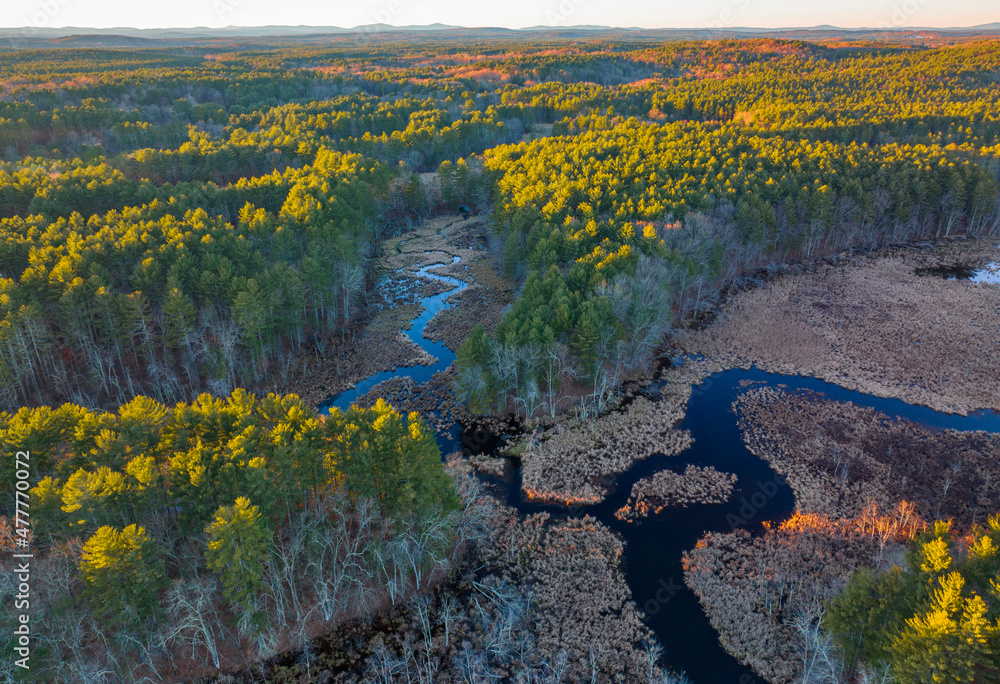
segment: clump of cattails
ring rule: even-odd
[[[695,504],[713,504],[724,503],[731,496],[737,480],[736,475],[719,471],[713,467],[700,467],[688,465],[682,473],[676,473],[668,470],[659,472],[650,477],[642,479],[633,486],[630,497],[626,505],[616,511],[615,516],[622,520],[631,520],[658,513],[668,507],[685,507]]]
[[[682,419],[691,390],[690,385],[668,386],[666,396],[657,403],[639,395],[625,409],[572,425],[562,424],[545,434],[529,438],[522,454],[522,488],[529,498],[572,505],[585,505],[602,501],[607,492],[606,478],[627,471],[636,462],[657,453],[670,456],[681,453],[691,445],[692,439],[688,431],[674,429],[674,425]]]

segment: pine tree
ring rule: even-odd
[[[158,593],[167,583],[162,562],[155,544],[143,527],[133,524],[121,530],[108,526],[100,527],[84,545],[79,569],[85,586],[85,595],[95,615],[112,627],[140,630],[154,626],[153,619],[159,611]]]
[[[457,495],[453,485],[442,467],[440,453],[432,432],[415,412],[404,418],[380,398],[372,409],[352,409],[346,413],[334,415],[324,424],[337,452],[337,469],[344,474],[346,488],[359,495],[373,498],[379,502],[386,517],[420,515],[437,510],[452,510],[457,504]]]
[[[163,305],[163,312],[165,323],[164,342],[168,348],[176,348],[183,344],[187,344],[195,319],[195,307],[188,297],[175,287],[168,293]]]
[[[238,497],[232,506],[220,507],[205,531],[208,537],[206,562],[209,569],[220,575],[224,597],[241,611],[241,624],[245,630],[254,631],[262,628],[265,617],[259,606],[259,600],[265,588],[265,565],[272,536],[261,516],[259,509],[244,497]]]
[[[1000,674],[997,649],[999,632],[996,625],[991,625],[986,618],[987,608],[982,596],[963,596],[965,581],[960,572],[951,572],[940,577],[928,610],[907,620],[907,627],[894,641],[891,648],[893,672],[898,680],[918,684],[939,684],[943,682],[981,682],[996,681]]]

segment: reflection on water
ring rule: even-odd
[[[984,283],[1000,285],[1000,263],[992,262],[982,268],[975,271],[969,280],[975,283]]]
[[[975,283],[1000,284],[1000,264],[992,262],[978,269],[966,264],[944,265],[917,268],[915,272],[917,276],[931,276],[943,278],[949,280],[965,280]]]

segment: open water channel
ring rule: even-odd
[[[746,382],[794,391],[817,392],[834,401],[848,401],[937,430],[948,429],[1000,432],[1000,413],[984,412],[960,416],[850,390],[810,377],[775,375],[753,368],[729,370],[711,375],[693,391],[684,420],[678,427],[690,431],[695,441],[690,449],[672,458],[654,454],[616,478],[614,490],[598,505],[574,508],[528,502],[521,493],[519,471],[507,482],[489,481],[495,492],[522,514],[547,512],[556,518],[590,515],[620,534],[625,542],[623,570],[634,599],[665,649],[664,664],[688,675],[695,684],[751,684],[763,681],[724,650],[693,592],[684,585],[681,558],[706,532],[744,528],[760,534],[764,522],[781,522],[794,511],[794,496],[789,486],[769,465],[746,449],[731,405],[746,388]],[[658,514],[630,523],[617,520],[613,513],[625,504],[634,482],[666,468],[680,473],[687,465],[708,466],[737,475],[737,486],[728,503],[667,509]],[[344,408],[378,384],[396,377],[410,377],[419,385],[450,365],[456,356],[447,347],[424,337],[424,328],[435,314],[450,306],[445,300],[468,285],[460,280],[431,272],[440,264],[422,267],[417,275],[451,284],[455,289],[420,300],[424,310],[405,334],[438,361],[434,365],[399,368],[373,375],[324,403],[321,409]],[[458,424],[437,439],[444,455],[483,441]],[[660,388],[656,383],[643,390],[655,399]]]

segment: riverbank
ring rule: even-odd
[[[637,462],[658,453],[669,456],[681,453],[692,444],[691,433],[673,428],[683,416],[691,388],[679,387],[670,391],[656,403],[640,395],[624,408],[601,417],[557,424],[553,429],[524,438],[526,444],[520,454],[521,462],[522,489],[529,500],[567,505],[590,505],[602,501],[611,487],[611,478],[630,469]]]
[[[791,390],[777,378],[748,382],[732,404],[746,448],[785,476],[795,495],[796,516],[757,537],[740,530],[707,533],[685,557],[685,583],[696,593],[724,648],[771,683],[835,676],[836,655],[822,628],[823,603],[837,594],[857,567],[886,568],[901,562],[908,538],[928,520],[950,519],[966,530],[1000,508],[1000,436],[982,431],[933,428],[847,400],[831,400],[820,391]],[[703,362],[714,368],[757,368],[770,373],[813,377],[870,397],[885,397],[959,416],[1000,407],[1000,290],[989,278],[971,279],[977,268],[997,259],[1000,249],[990,242],[959,240],[913,249],[894,248],[778,277],[758,288],[737,293],[723,306],[712,323],[679,339],[680,351],[705,355]]]
[[[798,514],[761,536],[753,536],[744,530],[708,533],[683,559],[685,582],[698,596],[724,648],[772,684],[788,684],[805,681],[836,681],[836,655],[821,629],[824,602],[836,595],[857,568],[886,568],[901,562],[907,537],[920,525],[917,517],[901,517],[892,510],[884,518],[884,536],[878,537],[863,519],[840,519],[814,514]]]
[[[319,404],[377,374],[420,365],[433,366],[437,360],[404,334],[425,311],[422,301],[431,296],[454,291],[454,285],[421,275],[420,270],[432,266],[431,274],[454,278],[465,284],[464,289],[443,300],[449,305],[432,317],[425,330],[426,338],[438,341],[453,353],[477,322],[494,326],[499,322],[502,309],[513,300],[513,286],[497,275],[488,253],[488,226],[485,218],[445,215],[423,222],[411,231],[383,242],[381,256],[374,269],[376,284],[367,298],[367,318],[356,325],[348,337],[331,339],[324,346],[326,351],[303,356],[295,362],[297,370],[285,384],[284,391],[296,393],[310,403]],[[450,381],[446,393],[451,394]]]
[[[718,542],[731,550],[697,566],[711,570],[698,580],[694,570],[683,570],[688,587],[697,594],[712,626],[701,639],[719,640],[729,651],[764,674],[773,673],[764,664],[770,656],[778,663],[786,651],[767,651],[768,638],[786,649],[798,643],[789,637],[793,618],[767,613],[778,631],[761,631],[764,641],[747,645],[747,623],[728,623],[723,613],[732,607],[725,600],[726,592],[756,596],[748,578],[760,577],[738,570],[738,559],[745,556],[766,564],[774,551],[792,571],[797,553],[804,568],[814,561],[808,554],[834,554],[833,575],[820,577],[827,587],[836,587],[872,543],[872,534],[863,540],[834,535],[820,540],[825,531],[844,527],[839,508],[829,506],[821,524],[814,524],[807,535],[791,535],[786,527],[779,530],[785,537],[760,551],[740,529],[758,530],[767,521],[784,519],[792,509],[792,493],[768,465],[789,473],[779,461],[766,458],[748,467],[739,458],[758,460],[744,446],[729,410],[736,398],[754,390],[751,378],[736,388],[719,388],[717,380],[727,368],[751,366],[751,358],[718,351],[717,339],[726,340],[732,316],[726,311],[742,293],[725,305],[716,323],[687,335],[676,351],[692,355],[662,368],[653,377],[622,387],[623,397],[615,409],[598,418],[578,419],[567,413],[555,419],[531,419],[518,443],[497,451],[496,436],[511,428],[502,419],[479,420],[484,436],[466,455],[463,467],[474,466],[514,507],[512,529],[535,524],[543,537],[573,539],[569,546],[559,546],[560,557],[588,544],[599,550],[605,566],[616,568],[624,593],[615,593],[614,582],[601,591],[620,598],[635,611],[635,595],[644,609],[636,614],[666,642],[672,632],[669,622],[681,619],[690,633],[703,617],[695,602],[671,596],[671,611],[662,611],[657,591],[651,604],[645,577],[661,578],[680,567],[680,556],[710,529],[706,549]],[[452,392],[454,366],[447,366],[463,336],[478,321],[496,324],[502,311],[499,297],[512,291],[488,285],[495,276],[486,249],[485,233],[464,221],[451,221],[431,229],[426,226],[386,247],[388,265],[407,278],[452,278],[463,287],[439,296],[449,304],[436,313],[420,311],[412,301],[401,301],[387,316],[407,322],[419,313],[419,346],[446,356],[424,375],[406,367],[387,375],[385,382],[371,383],[365,378],[364,390],[351,393],[352,400],[364,406],[383,396],[400,409],[421,411],[450,450],[460,448],[453,424],[473,425],[474,416],[456,402]],[[566,604],[587,603],[596,578],[563,583],[534,618],[556,630],[568,630],[561,612]],[[761,291],[787,279],[796,281],[800,291],[818,286],[807,278],[830,278],[825,265],[815,270],[779,277]],[[630,567],[622,548],[645,548],[648,534],[661,538],[655,557],[646,549],[630,563],[655,564],[656,568]],[[659,458],[673,457],[693,477],[675,483]],[[632,634],[627,610],[619,618],[598,618],[604,630],[620,629]],[[766,330],[751,342],[780,356],[779,339]],[[538,561],[548,574],[590,575],[551,560]],[[859,261],[871,260],[875,269],[895,264],[892,251],[873,257],[857,257]],[[518,575],[513,585],[539,587],[540,576]],[[739,672],[737,663],[702,666],[707,672]],[[569,512],[566,520],[550,517],[564,506],[586,506]],[[668,651],[668,663],[684,666],[692,661]],[[803,485],[790,474],[795,491],[806,492],[817,487]],[[577,647],[574,657],[580,663],[594,656]],[[965,295],[973,284],[960,282],[956,297]],[[792,323],[809,329],[812,322],[791,316]],[[401,659],[406,653],[404,639],[392,658]],[[698,649],[705,654],[713,652],[709,644],[699,641]],[[877,324],[869,334],[876,336],[889,334]],[[740,451],[727,453],[731,440],[740,443]],[[855,312],[854,326],[864,324],[862,314]],[[709,441],[704,444],[692,441],[696,432]],[[808,375],[806,367],[790,368],[798,375]],[[589,633],[580,644],[603,637]],[[937,284],[952,282],[913,275]],[[782,419],[777,413],[773,429],[779,431]],[[570,522],[577,526],[571,534],[562,528]],[[837,369],[849,379],[851,368]],[[708,340],[704,348],[694,346],[698,340]],[[873,435],[878,429],[878,418],[872,420]],[[685,517],[685,505],[697,512]],[[692,416],[692,401],[697,398],[698,408]],[[494,307],[481,314],[484,302]],[[843,266],[847,269],[861,267],[853,262]],[[749,317],[740,304],[734,310]],[[535,537],[526,548],[542,543]],[[424,295],[431,294],[442,292],[428,288]],[[751,617],[761,612],[756,608],[748,612]],[[687,635],[677,643],[689,644]],[[743,334],[755,334],[744,326]],[[886,549],[880,545],[878,559]],[[509,478],[505,483],[491,478]]]
[[[1000,510],[1000,435],[977,431],[932,431],[912,421],[893,419],[878,411],[846,402],[830,401],[812,393],[793,393],[763,386],[742,394],[734,405],[744,439],[751,452],[766,461],[787,478],[796,495],[797,507],[800,511],[844,518],[853,517],[872,501],[885,510],[904,500],[913,503],[918,514],[927,519],[953,519],[962,530],[984,521],[988,511]]]
[[[477,487],[466,464],[452,460],[453,475],[464,482],[462,488],[467,514],[462,533],[466,538],[464,561],[450,577],[365,619],[348,621],[309,644],[308,650],[275,658],[264,670],[269,681],[322,681],[348,684],[395,683],[404,672],[420,673],[428,681],[547,681],[554,671],[566,682],[611,681],[627,684],[683,684],[658,665],[654,634],[643,623],[620,568],[623,546],[619,537],[592,517],[557,520],[546,514],[523,516]],[[251,677],[222,676],[214,681],[218,684],[256,681]]]
[[[821,263],[812,270],[778,276],[760,287],[738,292],[718,311],[712,324],[675,338],[681,353],[700,354],[731,368],[753,365],[770,372],[813,376],[844,387],[963,415],[981,409],[1000,410],[1000,364],[983,361],[1000,358],[1000,286],[942,277],[935,274],[957,266],[980,267],[1000,259],[1000,247],[987,240],[949,240],[917,248],[893,248]]]

